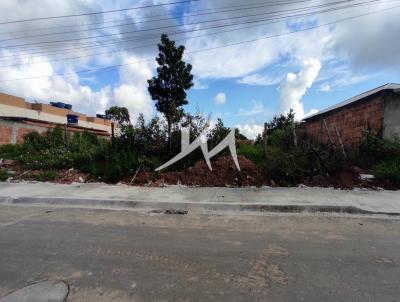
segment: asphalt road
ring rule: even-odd
[[[301,301],[400,301],[400,220],[396,219],[353,216],[349,217],[306,215],[202,215],[198,214],[178,215],[153,214],[130,211],[110,211],[67,209],[55,209],[20,206],[0,206],[0,297],[10,292],[39,280],[65,280],[71,286],[68,301]]]

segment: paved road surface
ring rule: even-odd
[[[71,291],[67,301],[260,301],[400,301],[400,220],[392,218],[351,217],[298,215],[225,215],[221,216],[190,214],[182,215],[149,214],[144,212],[65,209],[50,209],[38,207],[14,206],[0,206],[0,296],[39,280],[52,280],[63,279],[71,285]]]

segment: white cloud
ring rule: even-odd
[[[133,118],[137,117],[141,112],[147,119],[152,115],[153,107],[152,101],[148,93],[147,88],[148,87],[147,80],[152,77],[152,64],[154,63],[144,62],[141,58],[130,55],[124,55],[122,59],[124,66],[120,68],[120,86],[114,89],[114,93],[115,97],[114,101],[116,105],[127,107]],[[140,61],[142,63],[129,64]]]
[[[287,113],[291,109],[293,109],[295,113],[295,118],[299,120],[303,118],[305,114],[303,104],[300,100],[311,86],[318,75],[321,68],[321,64],[319,60],[314,58],[310,58],[303,60],[301,70],[296,74],[292,73],[288,73],[285,80],[282,83],[279,88],[279,94],[280,92],[278,107],[278,113]]]
[[[304,118],[310,116],[319,112],[319,110],[317,109],[312,109],[304,115]]]
[[[202,82],[195,78],[193,81],[194,84],[193,89],[200,90],[204,90],[208,88],[208,85],[207,84]]]
[[[262,125],[256,124],[244,124],[242,125],[237,125],[236,128],[238,128],[240,132],[241,133],[247,137],[249,139],[254,139],[258,136],[257,135],[262,133],[264,128]]]
[[[99,91],[95,91],[88,86],[80,84],[78,75],[72,71],[69,71],[68,76],[57,76],[50,62],[45,58],[41,58],[42,63],[39,65],[28,65],[9,67],[0,67],[0,91],[42,102],[55,101],[61,101],[72,104],[74,110],[91,115],[98,113],[104,112],[109,106],[114,105],[124,106],[128,108],[132,117],[136,117],[139,113],[143,113],[147,117],[152,116],[152,103],[150,97],[147,92],[147,80],[152,74],[151,68],[149,64],[134,64],[125,66],[120,72],[120,83],[113,90],[109,85],[102,87]],[[52,77],[17,81],[3,82],[10,78],[33,77],[45,74]],[[123,57],[123,62],[128,63],[138,59],[130,57]],[[31,60],[37,59],[32,55]]]
[[[148,96],[143,93],[143,91],[132,85],[122,84],[122,85],[114,89],[114,101],[116,105],[128,108],[131,115],[131,118],[135,118],[141,113],[147,118],[151,116],[152,110],[151,104],[148,100]]]
[[[0,67],[0,91],[6,92],[18,96],[24,97],[31,100],[45,101],[63,101],[73,105],[73,109],[81,111],[88,114],[94,114],[97,112],[104,112],[108,104],[111,97],[111,90],[109,86],[105,86],[96,92],[89,87],[84,85],[80,85],[78,75],[72,71],[68,76],[61,77],[55,75],[55,71],[50,62],[44,58],[40,59],[44,62],[39,65],[28,65],[9,67]],[[45,74],[54,76],[47,78],[35,78],[27,80],[4,82],[11,78],[33,77]],[[32,56],[32,60],[37,59]]]
[[[280,77],[274,76],[274,77],[267,75],[262,75],[257,73],[255,74],[245,76],[237,81],[238,83],[243,84],[251,85],[268,86],[279,84],[282,80],[282,77]]]
[[[330,92],[332,88],[330,84],[326,83],[324,83],[320,85],[319,90],[323,92]]]
[[[226,94],[222,92],[221,92],[217,94],[214,98],[215,103],[218,105],[222,105],[226,103]]]
[[[263,103],[258,101],[254,101],[253,104],[252,108],[248,109],[246,109],[240,108],[239,111],[238,115],[241,116],[252,116],[263,113],[265,111]]]

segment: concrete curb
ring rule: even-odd
[[[119,210],[140,209],[162,211],[168,209],[194,211],[238,211],[284,213],[330,213],[353,214],[372,214],[396,216],[400,216],[400,213],[393,212],[371,211],[352,206],[320,205],[290,205],[255,203],[249,203],[209,202],[167,202],[136,200],[108,199],[87,199],[47,197],[0,197],[0,205],[24,205],[47,206],[51,206],[69,208],[82,208]]]

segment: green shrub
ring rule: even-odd
[[[386,180],[386,179],[392,182],[393,184],[400,185],[400,159],[398,158],[393,160],[392,160],[381,163],[375,166],[374,169],[375,177],[379,180]]]
[[[380,138],[378,133],[371,129],[367,129],[364,135],[364,139],[358,150],[355,153],[354,162],[363,167],[368,169],[369,168],[380,163],[389,161],[393,159],[400,158],[400,143],[398,140],[390,141],[384,140]]]
[[[265,160],[264,155],[264,151],[263,147],[258,145],[253,145],[243,144],[238,146],[237,150],[237,154],[239,155],[243,155],[244,156],[256,164],[262,164]]]
[[[47,170],[49,171],[42,171],[37,175],[36,180],[41,181],[52,181],[56,179],[58,174],[56,171],[52,170]]]
[[[0,158],[7,159],[12,159],[17,160],[24,152],[22,149],[21,145],[16,145],[8,144],[10,145],[6,145],[0,146]]]
[[[297,184],[303,180],[305,176],[308,176],[312,174],[309,164],[311,161],[307,153],[301,152],[286,152],[280,148],[275,146],[268,146],[267,156],[264,165],[267,175],[271,178],[276,181],[281,185],[285,186]]]
[[[114,152],[108,159],[101,161],[94,161],[85,167],[85,170],[98,180],[109,182],[116,182],[120,180],[125,176],[135,173],[136,169],[143,163],[136,153],[132,152]]]
[[[7,172],[3,170],[0,170],[0,181],[6,181],[8,178]]]

